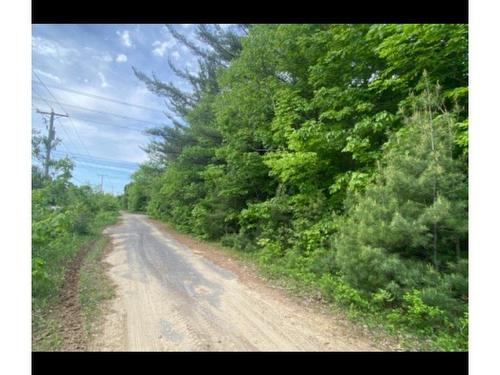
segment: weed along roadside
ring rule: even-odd
[[[78,295],[81,308],[81,312],[83,327],[87,341],[91,341],[92,337],[98,332],[100,321],[104,313],[105,302],[112,299],[115,295],[115,290],[113,285],[106,273],[106,266],[103,259],[110,249],[110,237],[103,235],[96,243],[86,255],[81,266],[78,287]]]
[[[100,259],[108,241],[101,231],[106,227],[116,222],[118,215],[118,207],[113,197],[84,188],[69,187],[59,199],[68,202],[64,205],[59,203],[57,211],[50,208],[51,203],[44,199],[55,185],[51,184],[33,192],[33,237],[32,294],[32,351],[75,350],[85,350],[87,341],[98,314],[100,302],[111,295],[111,286],[107,284]]]
[[[92,337],[97,331],[100,319],[103,313],[104,303],[114,297],[114,287],[105,273],[105,265],[102,260],[109,245],[109,238],[101,234],[96,236],[81,247],[76,256],[67,267],[63,283],[57,296],[47,303],[46,308],[37,311],[38,326],[34,326],[34,332],[33,351],[78,351],[85,350]],[[43,319],[43,323],[39,320]]]

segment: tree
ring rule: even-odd
[[[60,184],[67,185],[72,176],[72,171],[74,167],[73,162],[67,157],[57,160],[51,159],[48,164],[49,173],[46,179],[40,167],[36,165],[32,165],[32,188],[41,188],[49,181],[54,180]],[[45,159],[45,152],[49,146],[53,151],[60,142],[60,139],[56,138],[52,140],[50,144],[48,136],[42,136],[40,132],[36,130],[33,130],[32,141],[32,157],[44,166],[47,162]]]
[[[154,181],[162,172],[162,167],[156,163],[152,162],[140,164],[139,169],[133,173],[132,178],[133,182],[126,185],[124,189],[124,195],[127,209],[133,212],[145,212],[149,201],[153,193],[151,188]]]
[[[334,246],[336,265],[352,285],[361,289],[374,291],[394,283],[404,286],[404,268],[400,262],[407,260],[430,262],[437,271],[446,262],[458,260],[466,254],[456,251],[457,246],[463,249],[467,246],[467,178],[462,172],[460,162],[452,155],[457,127],[456,115],[444,110],[442,96],[428,86],[428,78],[425,78],[426,88],[422,94],[412,98],[413,109],[410,115],[405,115],[405,126],[392,137],[386,149],[376,181],[368,186],[365,193],[355,198],[340,229]]]
[[[173,82],[162,82],[153,74],[149,76],[133,67],[134,73],[148,88],[152,92],[167,99],[166,103],[170,112],[165,113],[174,127],[167,126],[150,129],[146,133],[159,138],[146,147],[145,151],[151,154],[156,161],[165,161],[176,157],[180,154],[180,150],[184,144],[190,144],[194,142],[193,138],[184,134],[186,120],[189,113],[199,102],[203,96],[216,95],[219,91],[217,75],[220,70],[228,66],[229,62],[238,56],[241,50],[240,35],[230,28],[224,29],[218,25],[198,25],[196,31],[196,41],[191,40],[177,31],[173,25],[166,25],[167,29],[174,38],[198,57],[199,72],[196,74],[180,69],[169,59],[169,66],[176,76],[190,85],[190,91],[182,91]],[[247,30],[247,25],[239,25],[243,32]]]
[[[204,238],[220,241],[241,250],[254,251],[264,265],[279,268],[291,275],[328,285],[332,298],[366,306],[370,304],[400,309],[417,320],[426,312],[446,311],[453,320],[463,313],[467,298],[467,180],[468,130],[467,97],[467,25],[282,25],[247,26],[239,33],[229,34],[219,26],[198,26],[195,41],[168,27],[175,39],[199,57],[200,71],[196,76],[169,63],[171,70],[192,87],[189,91],[136,72],[152,91],[168,99],[172,125],[148,131],[154,137],[146,148],[150,158],[160,166],[158,174],[138,173],[126,190],[125,201],[135,201],[151,215]],[[429,87],[437,83],[440,89]]]

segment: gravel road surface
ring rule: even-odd
[[[110,304],[100,332],[91,344],[90,350],[121,351],[333,351],[381,350],[372,340],[353,333],[333,316],[313,311],[283,296],[275,289],[246,281],[228,269],[214,263],[201,253],[180,243],[144,215],[123,213],[120,222],[104,231],[111,237],[112,248],[105,260],[109,265],[108,272],[116,287],[116,297]]]

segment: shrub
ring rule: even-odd
[[[267,238],[262,238],[258,240],[258,244],[261,248],[258,254],[258,259],[261,264],[268,264],[277,262],[283,258],[284,252],[279,243],[278,243]]]
[[[416,289],[405,293],[403,297],[403,307],[405,312],[404,319],[409,326],[423,330],[427,330],[444,325],[447,320],[445,313],[440,309],[434,306],[430,306],[424,303],[422,299],[422,293]]]
[[[220,240],[222,245],[233,248],[239,250],[250,252],[256,250],[255,243],[243,235],[234,233],[225,234]]]
[[[359,291],[351,287],[340,278],[329,274],[323,274],[319,281],[319,284],[322,291],[327,298],[340,304],[346,306],[358,308],[364,310],[369,310],[369,303],[359,292]]]
[[[394,295],[389,291],[381,288],[371,295],[371,300],[377,308],[386,308],[392,305],[395,300],[395,299]]]
[[[32,284],[33,294],[38,295],[42,294],[46,294],[46,288],[49,281],[49,276],[46,270],[45,271],[45,266],[46,262],[42,259],[38,257],[32,257]]]
[[[385,289],[390,282],[394,280],[401,268],[401,262],[397,256],[388,254],[382,249],[363,245],[359,246],[355,243],[349,243],[349,239],[343,239],[337,243],[337,251],[335,260],[345,279],[350,285],[366,293],[372,293],[381,288]]]
[[[88,234],[90,230],[90,225],[92,218],[93,220],[93,215],[90,209],[86,204],[79,202],[72,207],[68,210],[68,214],[71,225],[71,231],[72,231],[78,234]]]

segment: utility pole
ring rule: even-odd
[[[52,142],[54,141],[55,137],[54,120],[55,116],[64,117],[68,117],[68,114],[59,114],[54,112],[51,107],[51,112],[47,112],[41,111],[37,109],[37,112],[43,115],[50,115],[49,125],[49,129],[48,139],[46,143],[46,152],[44,166],[44,178],[48,178],[49,174],[50,156],[53,145]]]
[[[103,192],[103,179],[106,175],[99,174],[98,176],[101,178],[100,187],[100,192]]]

